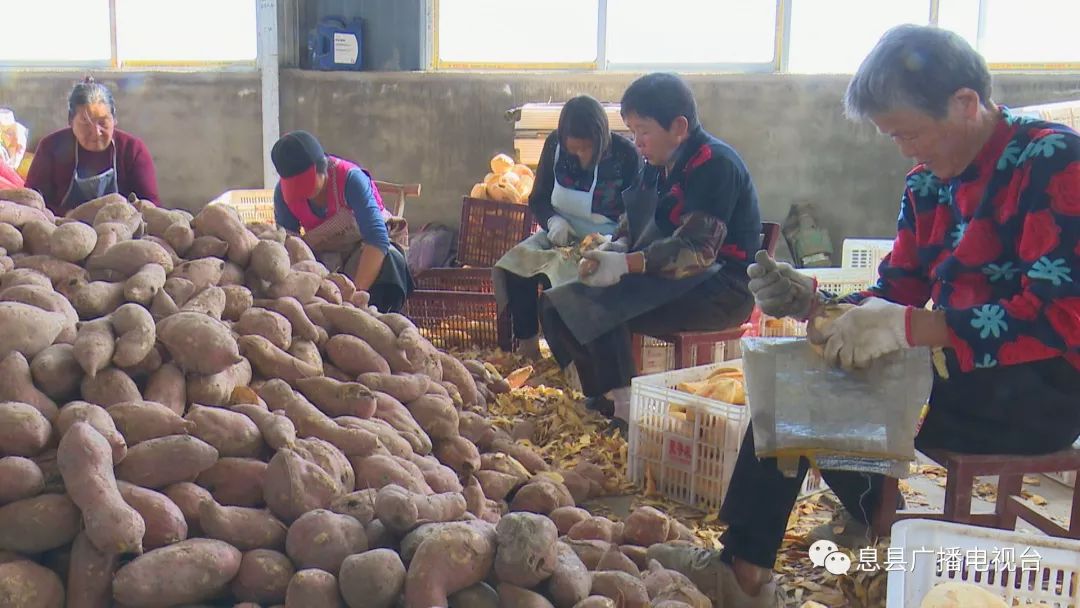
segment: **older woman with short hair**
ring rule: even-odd
[[[150,152],[140,139],[117,128],[116,105],[111,91],[103,84],[88,78],[72,89],[68,101],[68,126],[46,136],[40,141],[26,179],[26,187],[37,190],[54,213],[61,215],[86,202],[111,193],[137,197],[159,204],[158,188],[154,164]]]

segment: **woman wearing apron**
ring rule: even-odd
[[[367,171],[351,161],[326,154],[315,136],[303,131],[295,131],[282,136],[272,148],[271,155],[275,168],[281,178],[274,192],[275,222],[289,233],[298,234],[303,230],[303,238],[319,259],[332,272],[342,272],[352,279],[357,289],[368,292],[370,304],[382,312],[399,312],[413,287],[403,249],[388,226],[394,220],[384,206],[378,190]]]
[[[747,286],[746,266],[760,246],[761,223],[756,193],[749,171],[734,149],[705,131],[699,123],[693,95],[684,81],[672,74],[649,74],[632,83],[621,100],[622,115],[647,163],[636,185],[623,194],[627,215],[615,234],[616,240],[583,255],[580,280],[546,291],[541,300],[541,318],[547,339],[560,366],[574,365],[590,407],[626,422],[629,414],[629,383],[635,371],[631,349],[631,332],[658,335],[679,331],[719,330],[738,325],[749,318],[754,302]],[[610,391],[614,402],[604,397]]]
[[[493,272],[496,296],[500,309],[509,308],[519,353],[530,358],[539,358],[538,290],[578,280],[577,259],[565,248],[578,246],[583,238],[591,234],[611,235],[623,211],[622,191],[629,187],[639,171],[641,160],[633,144],[619,135],[610,133],[607,117],[600,103],[590,96],[581,95],[566,102],[560,114],[558,128],[547,137],[538,163],[536,181],[528,204],[539,225],[546,228],[523,241],[499,260]]]
[[[27,175],[26,187],[39,191],[50,211],[62,215],[83,203],[111,193],[118,193],[126,197],[134,196],[159,204],[155,169],[150,153],[142,140],[116,128],[116,109],[112,94],[106,86],[89,78],[73,87],[68,102],[69,126],[46,136],[40,141]]]

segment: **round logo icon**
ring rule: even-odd
[[[825,562],[825,568],[830,574],[837,575],[843,575],[849,573],[851,566],[851,558],[846,554],[839,551],[834,551],[827,556]]]
[[[826,540],[818,540],[811,545],[809,549],[809,556],[814,566],[821,567],[826,564],[826,558],[831,554],[838,551],[838,546],[833,542]]]

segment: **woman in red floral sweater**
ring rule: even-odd
[[[885,34],[851,80],[845,102],[850,117],[869,120],[917,164],[906,177],[893,252],[881,265],[877,285],[846,300],[857,305],[834,322],[824,335],[825,357],[846,368],[866,366],[877,357],[914,346],[943,347],[949,376],[935,378],[928,414],[916,439],[916,447],[972,453],[1039,454],[1068,448],[1080,433],[1080,136],[1070,128],[1015,113],[991,100],[991,78],[984,60],[960,36],[938,28],[903,25]],[[685,572],[725,607],[776,607],[771,570],[807,467],[794,479],[779,474],[775,459],[756,459],[752,430],[746,433],[721,515],[729,525],[720,554],[657,545],[648,556]],[[773,316],[811,317],[824,298],[812,279],[760,253],[748,270],[751,290],[762,311]],[[863,473],[823,471],[823,477],[846,508],[842,518],[813,532],[808,540],[827,539],[852,549],[870,543],[869,516],[877,505],[882,477]],[[934,310],[923,308],[932,299]]]

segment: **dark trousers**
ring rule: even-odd
[[[936,379],[931,396],[929,412],[915,440],[915,447],[920,450],[941,449],[966,453],[989,454],[1044,454],[1068,448],[1080,434],[1080,372],[1061,357],[1034,363],[961,373],[950,363],[950,380]],[[756,459],[752,427],[744,437],[721,514],[729,526],[722,539],[726,560],[735,557],[771,570],[782,541],[788,520],[809,465],[806,459],[802,459],[797,476],[788,479],[778,471],[776,458]],[[822,478],[837,496],[844,507],[855,519],[868,524],[877,505],[884,477],[878,475],[844,471],[822,471]]]
[[[551,285],[547,275],[541,274],[530,277],[523,277],[507,271],[505,275],[508,301],[507,308],[511,316],[514,337],[518,339],[527,339],[537,336],[540,330],[539,311],[539,293],[541,289],[548,289]]]
[[[746,286],[745,274],[740,278],[721,271],[685,294],[637,317],[633,318],[586,344],[579,343],[562,320],[554,305],[545,297],[541,297],[541,317],[546,338],[556,359],[563,368],[574,362],[585,396],[597,397],[611,390],[628,386],[636,371],[632,350],[631,334],[660,335],[683,331],[717,331],[737,326],[747,320],[752,312],[754,301]]]

